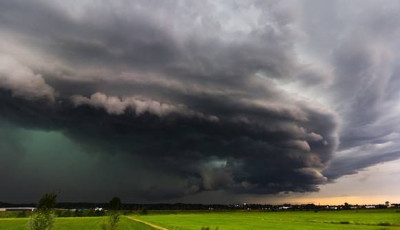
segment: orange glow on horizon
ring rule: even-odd
[[[392,203],[400,203],[399,200],[400,200],[400,196],[339,196],[335,197],[316,197],[312,198],[312,197],[289,198],[283,200],[283,202],[291,203],[296,204],[308,204],[312,203],[318,205],[318,204],[323,205],[342,205],[346,202],[353,205],[358,204],[358,205],[371,204],[383,204],[387,201],[391,202]]]

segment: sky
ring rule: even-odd
[[[219,203],[251,202],[256,203],[318,203],[323,204],[400,202],[400,124],[400,52],[400,2],[396,0],[374,1],[265,0],[197,1],[126,0],[104,1],[82,0],[1,0],[0,8],[0,202],[35,202],[44,192],[59,191],[59,201],[105,202],[117,195],[125,202],[150,203],[160,202]]]

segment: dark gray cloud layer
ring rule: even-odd
[[[121,161],[115,164],[128,169],[143,165],[148,167],[124,173],[119,170],[104,171],[118,178],[141,174],[140,180],[147,182],[125,182],[114,188],[116,193],[131,194],[152,200],[164,200],[209,191],[224,191],[235,194],[262,194],[317,191],[319,185],[380,162],[398,158],[392,143],[396,138],[397,129],[391,125],[397,119],[381,110],[395,105],[398,68],[395,64],[398,57],[390,50],[397,47],[393,40],[399,32],[394,13],[374,15],[384,9],[376,9],[373,3],[366,4],[361,13],[353,12],[356,8],[345,8],[340,1],[329,9],[312,1],[293,3],[278,1],[234,1],[230,2],[206,1],[167,2],[163,1],[116,1],[112,3],[84,1],[41,1],[33,2],[15,0],[0,2],[1,41],[0,48],[0,115],[2,120],[29,130],[59,131],[82,148],[84,152],[106,159],[110,156],[128,156],[133,166]],[[18,160],[11,149],[19,147],[17,136],[0,145],[1,159],[11,163]],[[374,35],[374,27],[378,23],[384,24],[387,28],[380,28],[386,36],[381,37]],[[74,184],[67,180],[58,185],[67,190]],[[323,15],[307,14],[309,10],[330,11]],[[325,32],[335,30],[335,36],[327,38]],[[10,192],[15,185],[11,184],[3,191]],[[314,17],[322,17],[324,21],[316,23]],[[336,15],[343,11],[343,19]]]

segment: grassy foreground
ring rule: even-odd
[[[213,230],[217,227],[221,230],[275,230],[320,230],[350,229],[361,230],[400,230],[400,212],[395,210],[361,210],[357,211],[332,211],[310,212],[306,211],[268,212],[195,212],[191,213],[177,212],[174,214],[160,213],[141,216],[137,215],[129,217],[137,219],[172,230],[199,230],[203,227],[208,227]],[[106,217],[72,217],[70,218],[57,218],[55,223],[54,230],[100,230],[100,225]],[[0,230],[27,230],[29,218],[0,218]],[[127,217],[122,217],[118,227],[119,230],[155,230],[147,225],[133,221]]]
[[[101,230],[100,225],[103,222],[105,217],[74,217],[70,218],[57,218],[54,226],[54,230]],[[28,226],[29,218],[4,218],[0,220],[0,230],[27,230]],[[152,228],[142,224],[133,221],[126,218],[127,217],[122,217],[118,226],[118,230],[153,230]]]
[[[341,229],[370,230],[377,229],[381,230],[385,229],[390,230],[400,229],[400,213],[393,210],[383,210],[361,211],[334,211],[308,212],[304,211],[288,212],[239,212],[184,214],[162,214],[142,216],[135,216],[135,218],[167,228],[171,230],[200,230],[202,226],[209,227],[213,230],[217,227],[221,230],[262,230],[266,229],[287,230],[312,230],[320,229],[328,230]]]

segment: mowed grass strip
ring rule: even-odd
[[[217,227],[221,230],[250,230],[279,229],[283,230],[288,229],[294,230],[323,229],[329,230],[340,229],[360,229],[370,230],[377,229],[381,230],[386,229],[391,230],[400,229],[400,213],[390,210],[381,211],[379,210],[373,211],[335,211],[307,212],[303,211],[287,212],[234,212],[216,213],[180,214],[163,214],[140,216],[135,216],[135,218],[140,219],[171,230],[199,230],[203,227],[209,227],[213,230]]]
[[[69,218],[57,218],[54,226],[54,230],[101,230],[100,225],[105,219],[107,217],[73,217]],[[5,218],[0,220],[0,230],[28,230],[29,218]],[[154,230],[154,229],[146,225],[129,220],[127,217],[122,217],[118,225],[118,230]]]

